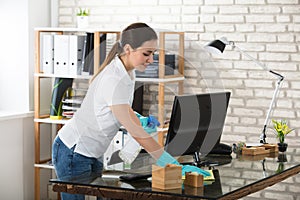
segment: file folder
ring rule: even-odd
[[[87,33],[85,45],[85,51],[84,60],[82,68],[82,75],[90,75],[90,68],[93,68],[94,66],[94,47],[94,34],[92,33]]]
[[[84,45],[86,36],[82,35],[70,35],[69,38],[69,75],[81,75],[81,68],[83,56]]]
[[[42,69],[43,73],[48,74],[53,74],[54,68],[54,35],[50,34],[43,34],[45,35],[41,35],[41,48],[42,65]]]
[[[101,66],[104,61],[106,57],[106,52],[107,44],[106,46],[107,42],[106,44],[107,38],[107,34],[101,34],[100,37],[100,61],[99,63]],[[91,74],[94,74],[94,71],[92,71]]]
[[[94,34],[92,33],[87,33],[84,50],[84,56],[82,66],[82,74],[85,75],[93,75],[94,73]],[[100,60],[100,65],[103,63],[106,57],[106,42],[107,34],[101,34],[100,37]]]
[[[69,73],[69,35],[54,35],[54,74],[59,75],[68,75]]]
[[[84,68],[86,64],[85,63],[86,57],[88,53],[87,54],[88,49],[87,46],[88,38],[86,34],[84,41],[83,51],[83,55],[81,65],[81,75],[89,75],[85,73]]]

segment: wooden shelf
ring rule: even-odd
[[[168,83],[173,82],[184,81],[185,79],[185,77],[181,75],[173,75],[175,76],[171,76],[164,78],[144,78],[138,77],[135,79],[137,82],[154,83]],[[34,76],[36,77],[53,78],[58,78],[56,77],[63,78],[68,78],[81,79],[85,79],[89,80],[92,76],[88,75],[80,75],[72,76],[66,75],[62,76],[62,75],[49,74],[39,73],[35,73]]]
[[[96,71],[100,65],[100,34],[116,34],[116,39],[119,39],[120,35],[120,31],[110,30],[89,29],[69,28],[57,27],[59,28],[47,27],[39,27],[34,29],[35,33],[35,62],[34,85],[34,114],[35,136],[35,162],[34,166],[35,172],[35,199],[38,200],[40,199],[40,170],[45,168],[49,169],[53,169],[52,165],[47,164],[47,161],[40,159],[41,153],[40,154],[41,148],[40,140],[41,130],[41,124],[52,124],[57,125],[57,130],[63,126],[68,120],[64,119],[60,120],[53,120],[49,118],[49,114],[43,115],[42,116],[40,107],[41,105],[41,80],[44,78],[68,78],[77,79],[88,80],[93,76],[89,75],[63,75],[49,74],[45,74],[41,68],[41,54],[40,56],[41,47],[40,43],[42,34],[52,34],[63,35],[61,34],[92,33],[94,36],[94,71]]]
[[[61,76],[63,75],[49,74],[39,73],[35,73],[34,76],[37,77],[52,78],[68,78],[81,79],[85,79],[89,80],[92,76],[88,75],[79,75],[73,76],[69,75],[65,75]]]
[[[98,32],[105,33],[120,33],[120,30],[108,30],[96,28],[85,28],[67,27],[38,27],[34,28],[35,31],[50,32],[81,32],[94,33]]]
[[[34,164],[34,167],[37,168],[51,169],[52,171],[54,168],[54,166],[49,164],[48,164],[44,163],[46,164]]]
[[[34,122],[42,123],[57,124],[63,124],[67,123],[68,119],[55,120],[48,118],[36,118],[35,117]]]
[[[153,83],[167,83],[174,82],[183,81],[185,80],[184,76],[181,76],[177,75],[179,76],[175,76],[168,78],[136,78],[135,80],[138,82]]]

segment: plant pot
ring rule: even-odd
[[[288,145],[287,143],[278,143],[278,148],[279,152],[286,152]]]
[[[282,163],[287,162],[287,158],[286,154],[278,154],[278,158],[277,156],[278,160],[277,162],[278,162]]]
[[[77,27],[80,28],[87,28],[89,25],[89,16],[77,16]]]

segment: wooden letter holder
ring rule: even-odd
[[[262,146],[254,147],[246,148],[248,147],[243,147],[242,150],[242,154],[245,155],[254,155],[252,156],[263,154],[275,153],[278,152],[278,148],[276,144],[263,144]]]
[[[203,175],[196,173],[190,172],[186,172],[185,175],[184,185],[188,185],[194,187],[201,187],[203,186],[203,182],[204,180]]]
[[[164,167],[161,167],[156,165],[152,165],[152,187],[164,190],[175,189],[182,188],[182,167],[177,165],[171,164],[169,164]]]

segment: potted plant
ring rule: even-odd
[[[89,9],[85,8],[79,8],[77,11],[77,27],[80,28],[84,28],[88,27],[89,23],[89,17],[90,13]]]
[[[286,135],[290,133],[294,129],[290,129],[287,124],[286,120],[279,120],[277,121],[273,119],[272,121],[273,123],[273,127],[275,131],[276,136],[278,139],[279,140],[278,145],[278,150],[281,152],[285,152],[287,148],[288,144],[286,142],[285,144],[285,139]]]
[[[238,142],[236,145],[234,142],[233,147],[233,152],[239,154],[243,153],[242,152],[242,150],[245,146],[246,148],[246,143],[244,142]]]

